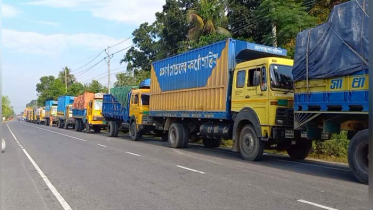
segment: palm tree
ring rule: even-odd
[[[67,67],[62,68],[62,71],[59,72],[58,78],[61,79],[64,84],[65,84],[65,71],[66,73],[67,85],[68,87],[72,84],[76,82],[76,79],[74,75],[72,73],[71,75],[71,70]]]
[[[198,40],[200,36],[204,35],[215,34],[220,34],[229,37],[232,35],[226,28],[228,24],[228,19],[225,13],[226,7],[225,0],[200,0],[196,10],[188,10],[187,17],[187,22],[193,26],[188,32],[188,36],[189,40]]]

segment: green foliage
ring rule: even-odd
[[[92,80],[92,82],[88,84],[85,84],[84,86],[84,90],[85,92],[102,93],[106,93],[108,92],[107,87],[105,87],[100,83],[96,80]]]
[[[133,86],[135,86],[139,85],[140,82],[148,78],[150,78],[150,72],[148,71],[135,71],[133,76],[129,73],[118,73],[116,76],[117,80],[114,84],[114,87]]]
[[[74,84],[76,81],[75,75],[71,74],[71,70],[67,67],[65,67],[62,69],[63,70],[59,72],[58,77],[62,82],[63,80],[63,84],[65,84],[65,70],[66,72],[67,86],[70,87],[70,85]]]
[[[36,86],[36,90],[38,93],[37,105],[39,106],[43,106],[45,105],[45,101],[50,100],[57,100],[59,96],[67,94],[65,92],[65,86],[62,81],[63,80],[57,79],[56,79],[52,76],[45,76],[40,78],[40,82]]]
[[[68,88],[67,96],[68,95],[77,96],[83,93],[84,93],[84,88],[83,84],[82,84],[78,82],[75,82],[71,84]]]
[[[298,33],[305,29],[316,25],[316,18],[309,15],[307,11],[307,7],[302,6],[302,4],[294,0],[263,0],[262,2],[255,12],[257,17],[256,20],[259,21],[263,21],[265,24],[277,29],[276,30],[276,34],[273,34],[272,31],[263,36],[263,43],[269,45],[273,45],[285,48],[289,50],[290,57],[292,57],[294,51],[295,43],[295,38]]]
[[[26,107],[33,107],[31,108],[37,107],[37,100],[31,100],[30,103],[26,104]]]
[[[349,142],[347,138],[347,132],[343,131],[342,130],[341,134],[333,136],[332,140],[328,140],[323,142],[319,141],[313,143],[313,147],[311,153],[312,154],[318,155],[322,155],[334,157],[347,157]]]
[[[10,100],[8,96],[2,96],[2,112],[3,118],[4,116],[7,120],[10,116],[11,117],[15,115],[15,113],[12,106],[11,105]]]

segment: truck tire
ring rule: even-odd
[[[66,119],[66,123],[65,121],[64,126],[63,128],[67,130],[68,128],[68,124]]]
[[[174,123],[170,126],[168,134],[168,140],[170,147],[174,148],[178,148],[182,147],[183,143],[184,130],[182,125],[178,123]]]
[[[252,125],[247,125],[245,126],[244,126],[240,134],[239,139],[239,146],[241,157],[246,160],[253,161],[261,159],[263,154],[264,148],[264,142],[261,141],[258,137]]]
[[[46,119],[46,121],[45,125],[48,126],[49,126],[49,119]]]
[[[90,127],[87,121],[85,124],[85,132],[88,133],[90,132]]]
[[[303,160],[306,158],[307,158],[311,151],[312,147],[312,141],[310,140],[299,140],[301,141],[297,141],[295,145],[291,145],[287,148],[287,152],[290,157],[291,158],[297,160]]]
[[[359,132],[350,140],[350,142],[348,150],[348,160],[350,168],[353,174],[361,183],[368,184],[369,182],[369,172],[368,168],[369,160],[368,162],[369,148],[369,132],[368,130],[364,130]]]
[[[116,125],[115,122],[111,121],[108,123],[108,128],[107,126],[108,132],[108,136],[110,137],[114,137],[115,133],[115,129]]]
[[[204,147],[209,148],[213,148],[220,147],[220,146],[222,143],[222,139],[216,140],[218,139],[204,138],[202,139]]]
[[[184,148],[188,146],[190,134],[190,130],[188,126],[184,124],[183,125],[183,141],[182,148]]]
[[[119,129],[121,125],[117,123],[114,123],[115,126],[114,135],[113,137],[118,137],[119,131]]]
[[[136,141],[140,140],[140,139],[142,135],[140,134],[142,133],[137,130],[136,122],[134,120],[130,125],[129,134],[132,140]]]
[[[57,126],[58,128],[62,128],[63,126],[62,120],[59,119],[57,122]]]
[[[80,120],[75,120],[75,131],[80,132]]]

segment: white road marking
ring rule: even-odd
[[[333,208],[322,205],[315,203],[304,200],[298,200],[296,201],[311,205],[317,207],[328,210],[339,210],[334,208]]]
[[[62,196],[53,185],[47,177],[40,168],[29,154],[23,147],[15,136],[14,134],[8,125],[7,126],[8,128],[18,145],[20,146],[22,150],[28,158],[39,174],[42,178],[45,183],[59,202],[63,208],[65,210],[72,210],[72,209]]]
[[[193,169],[178,165],[176,165],[177,167],[188,170],[198,173],[203,174],[205,174],[205,172],[200,171]]]
[[[338,168],[331,167],[318,165],[311,164],[307,163],[303,163],[299,162],[291,161],[284,160],[272,158],[267,158],[269,159],[277,161],[292,163],[297,164],[310,166],[322,168],[337,170],[342,171],[350,172],[350,170]]]
[[[99,146],[103,147],[107,147],[107,146],[100,144],[96,144]]]
[[[40,128],[36,126],[29,125],[22,123],[20,123],[26,126],[33,127],[38,129],[43,130],[54,133],[64,136],[78,140],[86,142],[84,141],[88,141],[86,140],[82,139],[72,136],[57,132],[47,129]]]
[[[128,152],[125,153],[136,156],[141,156],[139,154]]]

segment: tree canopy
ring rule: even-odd
[[[3,117],[5,117],[7,119],[15,115],[15,113],[12,106],[11,105],[11,104],[10,100],[8,96],[2,96],[2,113]]]

